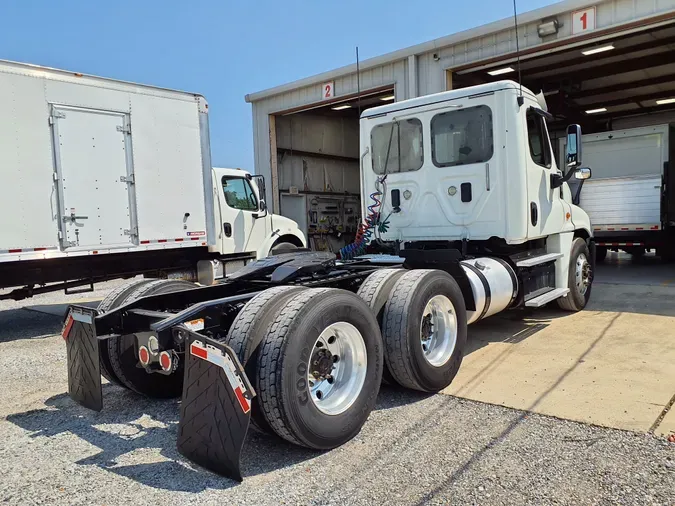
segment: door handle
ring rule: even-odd
[[[224,232],[226,237],[231,237],[232,233],[232,227],[230,223],[224,223],[223,226]]]
[[[83,223],[78,223],[77,220],[79,219],[81,220],[88,219],[88,216],[80,216],[76,215],[73,213],[69,214],[71,215],[64,215],[62,220],[66,223],[70,222],[74,224],[76,226],[80,227],[84,225]]]

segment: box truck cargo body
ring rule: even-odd
[[[0,268],[3,273],[0,288],[25,284],[29,295],[33,286],[52,282],[79,283],[137,273],[196,271],[196,262],[227,256],[244,260],[257,257],[267,237],[257,232],[255,241],[249,241],[255,231],[272,228],[261,223],[272,218],[262,207],[264,200],[251,176],[241,171],[234,173],[245,179],[250,206],[238,206],[236,200],[221,206],[220,197],[225,197],[222,176],[217,177],[211,165],[207,101],[200,95],[110,80],[27,65],[0,61],[0,165],[6,195],[1,199]],[[222,222],[229,223],[229,237],[239,237],[238,244],[226,244]],[[231,211],[231,219],[215,216]]]
[[[584,163],[592,169],[593,178],[583,182],[579,196],[579,204],[589,214],[598,246],[598,258],[602,259],[608,250],[622,250],[635,254],[640,254],[649,249],[655,249],[664,257],[671,258],[675,247],[673,232],[675,225],[675,179],[672,173],[671,161],[673,157],[673,127],[668,124],[583,135],[582,141],[584,156]],[[560,153],[565,154],[565,139],[561,139]]]

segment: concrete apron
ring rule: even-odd
[[[675,303],[675,287],[626,285],[595,283],[590,303],[586,310],[575,314],[564,313],[553,308],[524,313],[512,312],[469,326],[468,350],[457,377],[443,393],[577,421],[628,430],[666,435],[675,433],[675,408],[665,411],[675,398]]]

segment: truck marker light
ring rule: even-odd
[[[172,359],[170,354],[166,351],[161,351],[159,359],[160,365],[165,372],[167,372],[171,370],[172,366]]]
[[[69,314],[61,334],[64,340],[67,340],[69,334],[71,329],[74,322],[74,320],[72,316],[72,314]]]
[[[230,357],[222,353],[221,351],[211,347],[207,347],[198,341],[194,341],[191,345],[190,350],[190,354],[219,366],[224,371],[229,383],[235,394],[244,413],[248,413],[252,407],[250,401],[244,394],[247,388],[236,372],[236,368]]]
[[[139,360],[143,366],[145,366],[149,364],[150,358],[149,350],[144,346],[139,347]]]

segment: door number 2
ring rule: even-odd
[[[328,82],[323,84],[322,85],[322,99],[325,100],[329,99],[334,98],[335,94],[334,89],[334,82]]]

